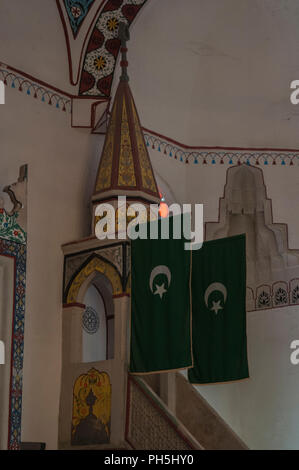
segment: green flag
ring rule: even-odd
[[[224,239],[221,239],[204,243],[201,249],[192,253],[192,331],[194,367],[188,371],[189,382],[199,384],[230,381],[242,379],[249,377],[248,369],[246,332],[246,259],[245,234]]]
[[[185,239],[147,239],[131,240],[131,274],[132,278],[131,299],[131,339],[130,372],[138,374],[180,369],[192,366],[190,298],[190,268],[191,252],[184,250]],[[149,235],[149,223],[147,226]],[[168,218],[172,221],[172,217]]]

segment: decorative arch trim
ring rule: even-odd
[[[131,294],[131,273],[129,273],[129,274],[126,281],[126,294],[130,296]]]
[[[79,95],[98,97],[108,97],[110,96],[116,62],[120,47],[120,41],[118,38],[118,26],[120,22],[125,22],[130,26],[136,16],[147,0],[108,0],[103,7],[94,27],[88,42],[83,63],[81,74],[79,90]]]
[[[110,263],[97,255],[95,255],[88,259],[79,269],[79,270],[71,280],[67,289],[66,294],[66,304],[72,304],[77,303],[78,294],[80,289],[82,285],[91,274],[95,272],[98,272],[106,276],[111,283],[113,296],[119,295],[123,293],[122,284],[120,275],[115,267]]]
[[[143,127],[144,136],[147,147],[158,152],[162,155],[173,159],[185,164],[222,165],[227,165],[231,166],[245,164],[249,166],[255,166],[260,167],[274,165],[284,168],[286,166],[299,166],[299,153],[298,149],[266,148],[249,148],[235,147],[213,146],[192,146],[184,144],[173,139]]]

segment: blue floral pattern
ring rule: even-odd
[[[22,380],[23,360],[24,338],[25,295],[26,279],[26,234],[22,231],[24,238],[15,236],[15,240],[0,238],[0,255],[13,257],[15,261],[15,268],[14,289],[15,295],[13,315],[12,345],[11,358],[10,397],[10,404],[8,430],[8,449],[19,449],[21,437],[21,421],[22,399]],[[20,241],[22,238],[23,242]]]
[[[0,208],[0,237],[8,240],[15,241],[21,243],[26,243],[26,232],[17,224],[18,213],[14,213],[13,215],[9,215],[5,210],[6,209]]]
[[[67,12],[70,24],[74,37],[76,37],[80,27],[86,16],[90,8],[94,2],[94,0],[64,0],[65,7]]]

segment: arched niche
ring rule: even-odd
[[[82,315],[79,326],[82,336],[82,349],[79,360],[81,362],[98,362],[114,358],[114,340],[115,332],[114,309],[114,297],[123,293],[121,278],[116,268],[110,263],[97,255],[93,255],[82,264],[71,280],[67,289],[66,297],[67,301],[66,306],[72,306],[72,304],[83,306]]]
[[[105,361],[114,357],[114,306],[112,292],[112,286],[109,280],[102,274],[97,272],[85,287],[85,292],[83,300],[85,308],[82,314],[82,362],[88,362]]]

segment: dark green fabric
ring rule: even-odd
[[[191,252],[184,250],[184,239],[180,240],[173,239],[165,240],[144,240],[138,239],[131,242],[132,287],[131,292],[131,339],[130,372],[135,373],[144,373],[167,370],[172,370],[192,366],[190,311],[190,266]],[[160,266],[165,266],[169,268],[171,275],[170,285],[165,273],[159,273],[154,277],[152,291],[150,285],[150,280],[153,269]],[[167,292],[163,293],[161,298],[159,294],[154,294],[157,290],[157,286],[163,286]]]
[[[246,257],[245,234],[204,243],[201,249],[193,252],[192,263],[192,340],[194,367],[188,370],[188,375],[190,383],[207,383],[222,382],[243,379],[249,376],[248,369],[246,331]],[[224,297],[225,288],[227,293],[226,301]]]

